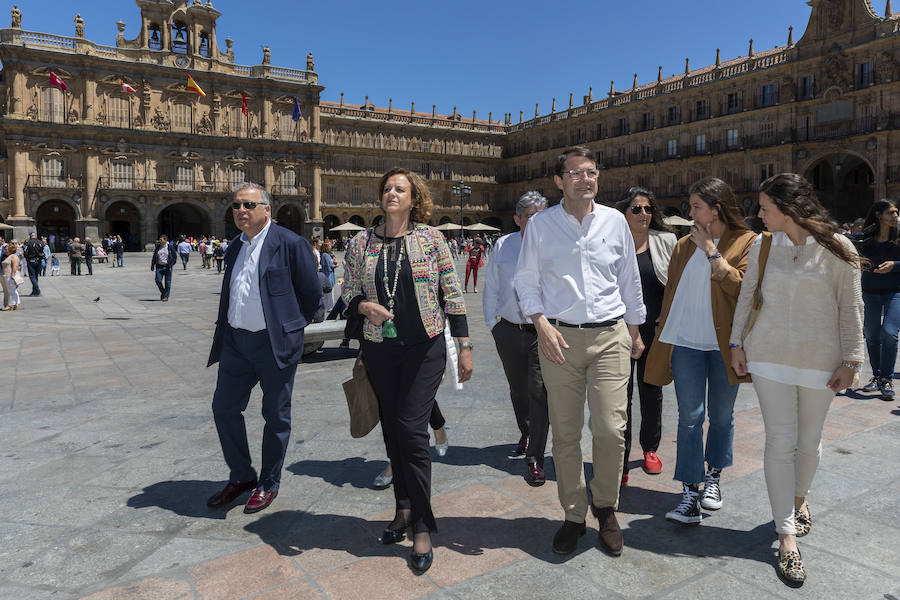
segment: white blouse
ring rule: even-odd
[[[720,351],[712,315],[711,296],[711,265],[705,253],[698,247],[687,263],[679,281],[664,328],[659,337],[661,342],[702,351]],[[714,243],[718,244],[719,240],[715,238]]]

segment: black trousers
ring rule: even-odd
[[[443,335],[439,335],[424,343],[406,346],[402,345],[361,341],[361,349],[367,374],[379,400],[379,412],[384,439],[393,474],[393,487],[397,510],[410,509],[413,532],[437,531],[437,527],[430,503],[431,489],[431,458],[428,429],[437,390],[441,382],[446,365],[446,348]]]
[[[521,329],[516,325],[501,321],[491,329],[510,389],[510,395],[518,427],[522,435],[529,437],[525,457],[535,459],[538,465],[543,467],[549,424],[547,394],[540,369],[539,350],[536,332],[532,329]]]
[[[639,359],[631,361],[631,373],[627,387],[627,421],[625,434],[624,473],[628,472],[628,464],[632,443],[632,401],[636,371],[640,404],[641,422],[639,437],[643,452],[657,452],[661,438],[661,418],[663,394],[660,386],[651,385],[644,382],[644,375],[647,357],[649,353],[655,331],[655,318],[652,322],[648,317],[649,326],[646,322],[638,328],[645,345],[645,350]]]

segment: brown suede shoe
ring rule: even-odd
[[[565,555],[573,553],[577,546],[578,538],[586,534],[586,529],[585,523],[577,523],[566,520],[554,536],[552,548],[554,553]]]
[[[591,510],[593,514],[599,521],[599,531],[598,538],[602,547],[611,555],[616,556],[621,555],[623,548],[623,535],[616,518],[615,509],[611,507],[598,508],[591,504]]]

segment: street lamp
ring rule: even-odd
[[[452,186],[452,194],[460,199],[460,207],[459,224],[461,228],[460,231],[460,235],[462,238],[463,224],[463,210],[466,199],[471,196],[472,191],[470,186],[466,185],[463,181],[459,181],[459,185]]]

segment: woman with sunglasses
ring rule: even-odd
[[[395,500],[395,516],[382,535],[382,544],[392,544],[404,539],[407,529],[412,528],[414,538],[408,564],[417,574],[426,571],[434,561],[430,534],[438,529],[430,503],[431,487],[431,461],[428,426],[435,399],[446,365],[445,323],[449,323],[451,333],[459,342],[458,381],[463,382],[470,378],[473,364],[462,292],[443,233],[425,224],[431,216],[432,204],[428,187],[419,175],[401,168],[393,168],[381,177],[377,186],[385,221],[373,229],[362,231],[352,239],[346,252],[342,295],[348,317],[357,314],[364,316],[363,337],[360,346],[364,365],[378,400],[383,435],[392,469]]]
[[[616,206],[625,216],[635,244],[644,302],[647,312],[646,320],[639,328],[641,338],[646,341],[646,347],[640,358],[631,360],[631,370],[627,390],[628,397],[624,461],[622,485],[628,482],[628,465],[632,439],[632,400],[636,367],[641,416],[640,441],[643,452],[643,468],[647,474],[660,474],[663,464],[656,454],[661,438],[662,387],[643,382],[646,362],[654,335],[656,322],[660,315],[670,259],[677,240],[670,227],[663,222],[652,192],[640,187],[632,187]]]
[[[670,262],[657,333],[646,365],[645,382],[656,385],[665,385],[674,380],[678,409],[677,452],[674,478],[683,484],[682,498],[677,507],[665,515],[668,520],[684,524],[696,524],[702,521],[701,506],[711,511],[721,508],[720,476],[723,469],[732,465],[734,424],[733,410],[740,382],[749,382],[749,377],[737,375],[731,365],[730,337],[732,320],[750,249],[756,237],[746,226],[730,186],[720,179],[708,177],[694,184],[689,193],[690,213],[694,223],[690,234],[677,242]],[[708,410],[709,426],[705,447],[702,436]],[[704,486],[701,498],[699,487],[702,482]]]

